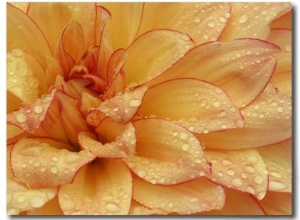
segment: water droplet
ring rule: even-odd
[[[240,23],[243,24],[247,22],[248,20],[248,15],[245,14],[241,16],[239,20]]]
[[[219,107],[223,104],[221,102],[217,100],[218,101],[214,101],[214,104],[213,102],[214,107]]]
[[[229,169],[225,172],[230,176],[234,176],[235,175],[235,171],[233,169]]]
[[[191,150],[190,149],[191,147],[189,143],[185,143],[182,145],[182,149],[185,151]]]
[[[41,167],[40,171],[43,172],[47,171],[46,170],[46,167],[44,166],[42,167]]]
[[[69,154],[65,157],[64,161],[65,163],[69,163],[69,164],[78,162],[82,159],[81,158],[79,155],[75,154]]]
[[[53,174],[57,174],[58,172],[58,168],[56,166],[52,166],[51,169],[50,169]]]
[[[245,165],[243,169],[245,169],[243,170],[249,173],[254,173],[255,172],[255,168],[251,165]]]
[[[262,184],[264,182],[264,178],[262,176],[258,175],[254,178],[254,182],[257,184]]]
[[[246,192],[253,194],[255,194],[255,188],[252,186],[249,185],[245,188]]]
[[[258,158],[256,156],[252,155],[247,157],[247,161],[251,163],[252,164],[256,164],[258,162]]]
[[[225,166],[231,165],[232,163],[231,159],[227,158],[226,158],[222,160],[222,164]]]
[[[52,161],[57,162],[59,159],[58,158],[54,156],[53,158],[52,156]]]
[[[217,175],[220,177],[223,177],[224,174],[222,173],[224,172],[218,171]]]
[[[256,6],[252,9],[254,9],[254,11],[259,11],[260,10],[260,6]]]
[[[280,106],[278,106],[277,109],[277,111],[281,113],[282,112],[284,112],[284,107]]]
[[[218,113],[218,117],[221,118],[227,117],[225,116],[227,115],[226,111],[222,110],[222,111]]]
[[[285,46],[285,50],[288,52],[292,51],[290,50],[292,49],[290,44]]]
[[[200,201],[198,197],[193,197],[189,200],[191,204],[192,203],[195,204],[193,203],[198,203]]]
[[[212,158],[211,157],[210,162],[215,164],[219,162],[218,161],[216,158]]]
[[[151,178],[150,182],[153,184],[157,184],[157,179],[155,178]]]
[[[26,115],[25,115],[22,113],[17,113],[16,118],[17,122],[19,123],[23,123],[27,121],[27,119]]]
[[[226,18],[225,18],[221,16],[220,18],[219,16],[219,21],[223,23],[225,23],[227,21]]]
[[[267,10],[264,10],[260,13],[265,16],[266,15],[269,13]]]
[[[203,133],[207,134],[208,132],[209,134],[209,129],[208,128],[204,128]]]
[[[62,208],[66,211],[70,211],[75,209],[76,205],[71,199],[70,199],[63,201],[61,204]]]
[[[241,176],[244,180],[245,179],[247,178],[247,174],[243,172],[242,174],[241,172]]]
[[[33,109],[36,114],[38,114],[42,113],[44,109],[43,108],[42,106],[38,105],[34,106],[34,109]]]
[[[231,181],[231,183],[234,185],[232,186],[238,187],[242,186],[242,182],[243,183],[241,179],[237,177],[235,179],[234,177]]]
[[[21,195],[19,195],[19,197],[18,195],[16,199],[17,203],[24,203],[26,201],[26,197]]]
[[[32,165],[35,167],[39,167],[40,166],[40,162],[38,161],[37,161]]]
[[[201,21],[201,17],[200,16],[196,16],[194,19],[194,23],[195,22],[197,23]]]
[[[189,136],[186,132],[182,132],[180,135],[181,140],[188,140]]]
[[[141,100],[139,99],[131,99],[130,101],[129,99],[128,105],[131,107],[139,107],[141,103]]]
[[[283,183],[279,181],[275,180],[271,180],[270,182],[269,180],[269,185],[270,189],[278,191],[285,190],[287,187],[288,186]]]
[[[138,175],[142,178],[146,177],[147,173],[145,170],[139,170],[138,173]]]
[[[40,196],[34,196],[30,198],[29,201],[29,205],[33,208],[38,208],[44,205],[45,201],[44,198],[43,198]]]
[[[175,138],[178,134],[178,131],[175,131],[172,133]]]
[[[207,26],[211,28],[215,27],[215,22],[211,20],[207,22]]]
[[[112,212],[117,212],[121,210],[120,206],[117,204],[113,202],[107,202],[104,206],[107,211]]]
[[[276,171],[271,171],[270,174],[272,177],[278,178],[282,178],[281,174]]]

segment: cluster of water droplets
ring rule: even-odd
[[[25,54],[21,49],[15,49],[7,53],[7,90],[11,92],[22,100],[29,103],[36,99],[39,93],[39,81],[34,75],[27,62]]]
[[[213,172],[210,178],[212,181],[231,187],[256,195],[258,199],[262,199],[266,193],[267,185],[267,180],[268,171],[265,164],[261,158],[258,154],[250,154],[246,152],[241,152],[240,155],[236,155],[231,157],[223,155],[216,155],[212,154],[208,160],[212,163]]]

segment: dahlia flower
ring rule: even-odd
[[[7,215],[152,215],[291,215],[292,180],[291,173],[291,44],[291,5],[286,3],[134,3],[7,3]]]

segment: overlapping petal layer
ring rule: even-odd
[[[154,184],[170,185],[185,182],[210,173],[210,166],[204,158],[202,147],[197,139],[193,135],[193,134],[183,127],[170,121],[161,119],[142,119],[133,122],[136,132],[136,137],[137,141],[136,146],[136,154],[123,159],[133,172],[145,180]]]
[[[132,215],[165,215],[169,213],[161,209],[157,208],[151,209],[142,205],[134,200],[132,200],[129,214]]]
[[[228,41],[239,38],[256,38],[265,40],[268,36],[270,30],[269,26],[272,21],[277,18],[290,11],[292,6],[288,3],[252,3],[235,3],[231,4],[232,8],[231,13],[231,17],[225,29],[220,38],[220,40],[224,41]]]
[[[253,39],[242,39],[224,43],[220,42],[212,42],[201,45],[189,51],[186,55],[167,70],[165,72],[148,83],[150,87],[169,80],[177,78],[185,78],[189,77],[207,81],[223,89],[229,96],[234,104],[238,107],[245,106],[255,99],[263,90],[266,86],[270,79],[274,70],[276,62],[275,55],[279,52],[279,48],[267,42]]]
[[[265,195],[268,188],[268,173],[267,166],[260,155],[257,150],[253,149],[246,149],[248,150],[230,151],[216,151],[206,150],[205,155],[207,159],[212,165],[212,174],[207,177],[217,183],[228,187],[236,189],[253,194],[259,199],[263,199]]]
[[[60,206],[64,214],[79,215],[106,215],[110,214],[119,215],[124,215],[129,213],[132,194],[132,178],[129,169],[119,160],[106,160],[97,160],[81,169],[76,176],[72,184],[61,186],[59,190],[59,200]]]
[[[196,46],[205,42],[217,40],[225,27],[230,16],[231,6],[227,3],[205,3],[197,2],[197,4],[193,3],[154,3],[145,3],[141,26],[139,30],[139,35],[153,29],[170,29],[179,31],[188,34],[195,40]]]
[[[202,80],[192,79],[175,79],[160,84],[149,89],[146,93],[141,106],[138,112],[138,114],[149,117],[168,118],[181,124],[193,132],[202,133],[207,133],[213,131],[236,128],[242,128],[244,124],[242,116],[238,109],[232,104],[230,98],[219,88]]]
[[[58,197],[57,196],[47,202],[45,205],[39,208],[34,209],[26,212],[26,215],[40,215],[38,216],[45,215],[63,215],[63,213],[59,205],[58,201]]]
[[[270,85],[269,85],[261,95],[253,102],[248,106],[242,109],[242,113],[245,121],[245,128],[221,132],[214,132],[206,134],[197,134],[198,139],[205,144],[207,148],[233,150],[247,148],[254,148],[277,143],[291,138],[291,133],[291,98],[278,92]]]
[[[134,176],[133,181],[134,186],[133,191],[133,198],[137,201],[145,206],[153,209],[158,208],[167,211],[168,213],[191,214],[198,212],[211,210],[216,209],[221,209],[225,202],[225,196],[224,191],[222,187],[215,184],[204,178],[202,178],[185,183],[177,185],[170,186],[156,185],[146,182]]]
[[[292,192],[292,141],[288,140],[277,144],[264,147],[258,148],[259,153],[261,154],[268,168],[269,174],[269,185],[268,190],[272,191],[287,192]]]
[[[126,75],[126,83],[127,85],[145,82],[150,80],[157,76],[167,69],[184,55],[189,50],[194,46],[193,40],[187,35],[176,31],[170,30],[153,30],[144,34],[135,40],[126,50],[128,58],[123,67],[123,70]],[[141,57],[141,51],[143,51],[143,55]]]
[[[84,165],[95,159],[95,156],[86,150],[83,150],[79,152],[71,152],[72,147],[67,145],[50,139],[36,138],[27,138],[19,141],[15,144],[11,153],[11,165],[15,177],[25,183],[32,188],[42,188],[58,186],[64,184],[70,183],[73,179],[77,171]]]

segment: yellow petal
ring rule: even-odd
[[[232,104],[230,98],[219,88],[213,85],[203,81],[195,79],[183,79],[181,78],[165,82],[149,89],[146,93],[140,108],[137,114],[144,116],[150,117],[168,118],[179,123],[187,128],[192,132],[205,133],[213,131],[236,128],[242,128],[244,124],[242,116],[238,109]]]
[[[253,102],[248,106],[241,110],[244,117],[245,127],[241,129],[237,129],[221,132],[214,132],[206,134],[197,134],[198,139],[205,144],[207,148],[234,150],[239,149],[259,147],[280,142],[291,138],[292,127],[291,122],[291,98],[285,95],[278,93],[270,84],[263,93]]]
[[[139,2],[115,3],[108,2],[104,3],[98,3],[96,4],[105,8],[110,12],[112,16],[111,20],[107,24],[105,30],[108,34],[110,38],[111,43],[114,50],[121,48],[126,48],[134,39],[137,33],[140,24],[143,11],[143,3]]]
[[[292,194],[290,193],[284,193],[274,192],[268,191],[267,195],[266,196],[263,200],[259,201],[260,204],[265,211],[267,215],[291,215],[293,214],[292,207]]]
[[[129,213],[132,194],[132,178],[129,169],[119,160],[106,160],[102,159],[86,166],[81,169],[76,176],[73,183],[71,184],[61,186],[59,192],[59,201],[62,211],[67,215],[106,215],[110,214],[117,215],[125,215]]]
[[[268,36],[270,30],[269,26],[272,21],[277,18],[288,12],[291,8],[291,3],[232,3],[231,5],[232,7],[231,16],[229,21],[220,38],[223,41],[230,41],[239,38],[256,38],[265,40]]]
[[[277,45],[281,48],[282,51],[277,55],[277,60],[278,60],[276,68],[274,74],[271,79],[272,84],[279,89],[280,92],[289,96],[293,95],[292,94],[292,32],[291,30],[281,29],[274,29],[276,30],[271,30],[270,34],[267,40]]]
[[[41,29],[47,38],[51,47],[51,50],[55,53],[59,39],[61,33],[65,26],[72,21],[77,21],[81,26],[83,30],[84,38],[84,51],[95,44],[95,33],[96,29],[95,25],[96,17],[96,7],[95,3],[60,3],[50,2],[52,3],[43,2],[41,3],[35,2],[30,4],[28,11],[28,15],[34,20]]]
[[[95,156],[84,149],[78,153],[68,151],[73,149],[67,145],[50,139],[36,138],[29,138],[27,139],[22,139],[14,145],[11,155],[11,163],[13,172],[16,178],[27,184],[32,188],[43,188],[57,186],[64,184],[70,183],[73,179],[76,173],[81,167],[95,158]]]
[[[169,213],[175,213],[183,215],[197,213],[195,212],[207,211],[215,209],[221,209],[225,202],[225,194],[223,188],[209,181],[204,178],[200,178],[196,180],[189,182],[176,185],[170,186],[155,185],[144,181],[136,177],[137,178],[133,178],[133,198],[137,201],[143,205],[152,209],[158,208],[166,211]]]
[[[99,141],[91,132],[81,132],[78,137],[78,141],[82,148],[87,150],[91,152],[98,157],[103,158],[124,158],[129,155],[133,155],[135,152],[135,145],[136,141],[135,134],[135,130],[131,123],[125,125],[121,124],[117,124],[113,122],[108,118],[105,118],[97,128],[96,132],[99,132]],[[116,130],[121,130],[121,132],[117,132],[117,135],[113,135],[113,138],[107,136],[107,131],[111,131],[112,129]],[[111,136],[113,134],[108,134]]]
[[[199,3],[201,2],[193,3],[154,3],[145,3],[141,26],[139,32],[141,34],[153,29],[170,29],[179,31],[190,35],[197,45],[201,44],[205,42],[217,40],[226,25],[228,21],[228,17],[230,10],[230,5],[227,3]]]
[[[148,81],[153,78],[160,74],[167,69],[178,60],[190,49],[194,46],[194,42],[190,38],[188,35],[175,31],[165,29],[167,30],[153,30],[146,33],[142,35],[133,42],[126,50],[128,57],[124,65],[123,70],[126,75],[126,84],[135,83],[139,83],[143,82]]]
[[[9,4],[7,4],[7,51],[11,51],[14,49],[19,49],[29,54],[33,57],[44,67],[45,65],[45,56],[51,56],[51,50],[46,39],[45,38],[42,32],[36,24],[24,13],[20,10]]]
[[[267,167],[263,159],[260,155],[257,150],[253,149],[246,149],[248,150],[228,151],[214,151],[206,150],[205,155],[207,159],[212,165],[212,174],[207,177],[217,183],[222,185],[242,191],[245,191],[251,194],[254,194],[257,198],[262,199],[265,195],[268,188],[268,172]]]
[[[125,123],[131,120],[137,112],[147,88],[146,86],[143,86],[133,89],[126,90],[124,94],[120,94],[110,99],[108,99],[101,103],[97,110],[103,112],[107,116],[111,118],[116,122],[121,123]]]
[[[206,216],[207,215],[221,216],[236,215],[248,215],[265,215],[265,213],[258,201],[257,201],[250,195],[244,192],[238,191],[233,189],[225,188],[224,189],[226,196],[226,201],[224,207],[220,210],[214,210],[206,212],[198,213],[197,214]]]
[[[167,212],[163,210],[158,208],[152,209],[146,207],[142,205],[134,200],[133,199],[131,203],[129,215],[164,215],[168,214]]]
[[[133,122],[136,132],[136,154],[123,159],[133,172],[145,180],[154,184],[161,184],[170,185],[185,182],[210,173],[210,166],[204,158],[202,147],[193,135],[193,134],[183,127],[173,122],[161,119],[142,119]]]
[[[267,165],[269,172],[269,189],[267,190],[282,192],[292,192],[292,144],[290,140],[273,145],[266,146],[264,147],[258,148],[259,153],[261,154],[264,160]]]
[[[150,87],[174,78],[194,78],[206,81],[216,85],[226,92],[237,107],[245,106],[255,99],[261,93],[268,83],[276,65],[276,55],[279,51],[279,48],[274,45],[264,41],[249,39],[242,39],[224,43],[220,42],[211,42],[198,46],[191,50],[181,59],[159,76],[148,83]]]
[[[63,213],[60,208],[58,201],[58,197],[57,196],[55,197],[49,201],[43,206],[39,208],[34,209],[26,212],[26,215],[59,215],[63,215]]]

